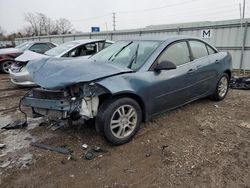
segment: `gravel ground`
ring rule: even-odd
[[[236,90],[230,90],[226,99],[220,102],[214,102],[208,99],[203,99],[169,112],[163,114],[155,118],[150,122],[144,123],[140,131],[130,143],[117,147],[111,146],[99,135],[95,131],[93,125],[75,125],[54,131],[46,125],[38,126],[43,120],[29,118],[29,125],[26,129],[0,131],[0,143],[6,144],[5,148],[0,150],[0,187],[100,187],[111,188],[130,187],[190,187],[194,188],[209,187],[233,187],[250,187],[250,91]],[[10,83],[7,75],[0,75],[0,123],[1,127],[14,120],[22,117],[21,113],[17,111],[18,99],[28,90],[24,88],[18,88]],[[62,146],[73,150],[75,159],[68,160],[68,156],[54,152],[40,149],[29,145],[34,141],[55,146]],[[91,146],[99,146],[109,152],[97,156],[92,160],[86,160],[82,158],[85,152],[82,147],[82,143]]]

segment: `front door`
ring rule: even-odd
[[[178,68],[171,70],[151,71],[150,76],[151,81],[153,90],[152,88],[151,94],[153,102],[152,101],[151,113],[156,114],[176,107],[188,102],[191,96],[191,92],[190,87],[192,84],[190,81],[190,76],[189,71],[191,70],[190,63],[190,55],[187,43],[186,41],[182,41],[173,44],[166,48],[161,54],[155,63],[160,63],[167,60],[173,62]]]

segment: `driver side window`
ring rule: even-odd
[[[162,52],[162,53],[158,59],[158,63],[162,62],[163,61],[169,61],[173,63],[177,66],[190,62],[190,58],[187,42],[179,42],[171,45]]]

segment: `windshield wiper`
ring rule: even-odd
[[[108,61],[110,61],[112,57],[115,57],[111,60],[113,61],[117,55],[121,52],[128,46],[134,42],[132,41],[130,42],[126,45],[122,47],[119,51],[113,54],[109,57]]]
[[[137,45],[135,53],[132,58],[128,66],[128,68],[132,69],[131,68],[133,63],[137,64],[136,63],[138,54],[139,44],[138,42],[138,45]]]

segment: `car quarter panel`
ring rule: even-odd
[[[232,60],[231,56],[229,52],[219,52],[214,54],[209,55],[210,62],[213,64],[214,72],[216,72],[217,73],[214,80],[213,79],[212,88],[213,92],[215,90],[217,85],[213,83],[217,83],[220,78],[220,77],[224,72],[228,72],[229,71],[231,75],[232,67]]]

